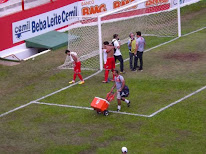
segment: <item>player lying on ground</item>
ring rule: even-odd
[[[78,83],[80,84],[84,84],[85,83],[82,77],[81,72],[81,62],[79,60],[76,52],[71,52],[70,50],[66,50],[65,53],[66,54],[69,56],[70,56],[72,62],[73,61],[74,70],[73,79],[73,80],[69,82],[70,84],[75,83],[76,75],[78,75],[78,76],[81,81],[81,82]]]
[[[125,81],[123,77],[124,76],[119,75],[119,71],[118,70],[114,70],[114,72],[113,72],[115,76],[115,83],[111,90],[111,93],[116,86],[117,92],[117,100],[118,104],[117,111],[120,111],[121,109],[121,100],[126,102],[128,107],[130,106],[130,101],[126,99],[122,96],[125,96],[122,94],[123,90],[125,87]]]
[[[105,68],[105,80],[101,82],[106,83],[108,82],[108,77],[110,69],[112,72],[113,72],[115,68],[115,64],[114,51],[114,47],[113,45],[109,45],[109,42],[107,41],[106,40],[103,44],[103,50],[106,50],[107,56],[106,62],[104,66]],[[114,74],[113,76],[113,82],[114,80]]]

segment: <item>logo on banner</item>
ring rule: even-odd
[[[168,3],[170,1],[168,0],[150,0],[146,1],[146,7],[152,6],[156,6]]]
[[[30,21],[25,21],[25,24],[20,24],[22,25],[17,26],[14,28],[15,34],[17,39],[20,39],[22,37],[22,33],[25,33],[30,31],[30,26],[31,28],[30,23]]]
[[[83,7],[82,9],[82,13],[83,17],[85,15],[92,15],[103,12],[107,11],[106,4],[103,3],[103,4],[93,6]]]
[[[115,9],[130,3],[136,0],[120,0],[122,1],[117,0],[119,1],[114,1],[113,4],[113,9]],[[135,9],[137,6],[134,6]],[[131,7],[131,9],[132,9],[132,8]]]
[[[78,15],[77,5],[72,8],[72,10],[68,10],[68,8],[66,7],[52,11],[36,16],[23,20],[13,23],[12,22],[13,36],[13,41],[14,43],[30,38],[37,36],[55,29],[60,28],[70,23],[71,22],[73,22],[78,19],[74,17]]]

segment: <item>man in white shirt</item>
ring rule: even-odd
[[[125,73],[124,70],[124,63],[120,49],[120,43],[118,34],[114,34],[113,37],[112,43],[115,49],[114,53],[115,63],[117,59],[119,60],[120,64],[120,73]]]

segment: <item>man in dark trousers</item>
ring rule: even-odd
[[[141,36],[141,32],[139,31],[137,32],[136,33],[137,38],[136,41],[136,49],[135,56],[136,54],[135,61],[135,68],[137,68],[138,58],[140,61],[140,65],[139,70],[142,71],[143,71],[143,54],[145,46],[145,39]]]
[[[118,34],[114,34],[113,37],[112,43],[114,46],[114,51],[115,63],[117,59],[119,60],[120,64],[120,73],[125,73],[124,70],[124,63],[120,49],[120,45],[122,45],[120,43]]]

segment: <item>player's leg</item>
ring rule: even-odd
[[[121,99],[120,92],[117,92],[117,101],[118,105],[117,108],[117,112],[121,110]]]
[[[138,61],[138,55],[134,55],[134,66],[133,70],[135,71],[137,69]]]
[[[111,69],[113,77],[112,81],[114,81],[115,75],[114,76],[115,64],[115,59],[113,57],[112,62],[112,71]]]
[[[139,70],[143,70],[143,52],[139,52],[140,65],[140,66]]]
[[[105,77],[104,81],[101,82],[106,83],[108,82],[108,80],[109,70],[107,69],[105,69]]]
[[[128,107],[130,106],[130,100],[125,99],[127,98],[122,97],[121,100],[125,102],[126,102]]]
[[[124,73],[124,62],[121,54],[119,57],[118,55],[118,59],[120,63],[120,73]]]
[[[81,81],[81,82],[78,83],[80,84],[84,84],[85,83],[81,74],[81,62],[77,62],[76,67],[76,72],[78,76]]]
[[[129,52],[130,62],[130,70],[133,70],[133,53]]]
[[[101,82],[106,83],[108,82],[108,78],[110,66],[109,63],[110,65],[110,59],[108,58],[106,63],[105,66],[105,72],[104,81]]]

